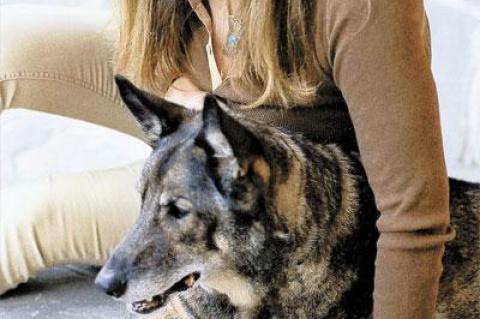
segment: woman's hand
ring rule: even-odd
[[[171,84],[165,95],[165,99],[174,103],[182,105],[190,109],[199,111],[203,108],[204,98],[208,92],[203,91],[198,88],[189,78],[185,77],[179,77]]]

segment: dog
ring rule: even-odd
[[[147,134],[153,150],[145,165],[139,187],[142,198],[141,213],[135,225],[115,250],[96,278],[96,284],[109,294],[124,301],[131,312],[143,318],[265,319],[269,318],[316,319],[324,318],[361,319],[371,318],[374,265],[378,235],[375,225],[378,213],[358,155],[344,152],[337,144],[317,145],[299,135],[236,115],[218,98],[206,96],[203,111],[195,112],[142,91],[124,78],[117,76],[116,81],[123,100]],[[456,239],[446,245],[436,319],[460,318],[467,319],[480,318],[480,185],[451,179],[451,222],[457,233]]]

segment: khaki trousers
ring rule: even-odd
[[[121,102],[113,82],[113,39],[116,35],[111,16],[107,13],[68,8],[31,5],[3,5],[0,10],[0,105],[2,110],[14,108],[25,108],[62,115],[87,121],[115,129],[138,137],[142,136],[133,119]],[[54,265],[69,263],[102,264],[136,218],[141,203],[134,187],[143,163],[139,162],[127,166],[98,171],[51,177],[26,183],[12,185],[1,190],[0,205],[0,294],[26,281],[39,272]]]

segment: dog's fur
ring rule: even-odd
[[[335,145],[316,145],[300,136],[235,115],[214,97],[207,95],[203,112],[196,113],[143,92],[124,79],[117,76],[117,83],[125,102],[149,136],[154,149],[145,166],[141,183],[142,201],[141,215],[133,229],[119,246],[102,271],[112,271],[122,276],[129,285],[123,298],[127,304],[161,294],[190,273],[200,274],[193,287],[169,295],[165,305],[151,314],[155,318],[257,318],[261,319],[272,318],[371,318],[375,247],[378,235],[375,225],[378,214],[360,162],[355,154],[347,154]],[[480,185],[451,179],[451,217],[458,237],[447,245],[436,318],[480,318],[479,302],[480,298]]]

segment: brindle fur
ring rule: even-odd
[[[360,162],[355,153],[346,154],[337,145],[316,145],[304,138],[231,113],[220,101],[210,96],[206,98],[203,112],[194,113],[141,91],[119,76],[117,82],[125,102],[150,136],[154,149],[143,170],[141,215],[133,229],[118,247],[104,268],[112,270],[129,284],[123,299],[128,303],[160,294],[193,270],[202,274],[194,287],[172,296],[166,306],[152,314],[151,318],[239,318],[358,319],[371,317],[375,246],[378,235],[375,225],[378,214]],[[480,318],[479,302],[480,298],[480,185],[450,179],[452,223],[458,233],[456,239],[447,244],[438,305],[437,319],[461,318],[466,319]]]

